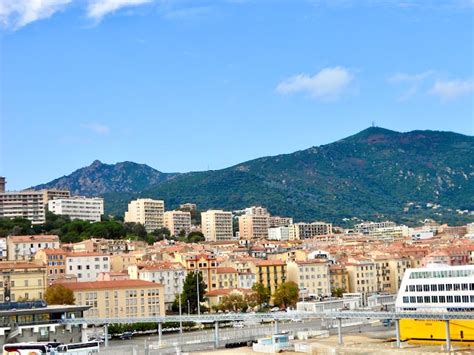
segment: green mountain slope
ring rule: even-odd
[[[432,218],[441,222],[460,223],[474,220],[474,216],[456,210],[474,210],[474,137],[449,132],[419,131],[404,133],[374,127],[333,143],[288,154],[261,158],[239,164],[222,170],[177,174],[144,188],[138,193],[131,191],[125,194],[111,191],[105,194],[108,212],[123,214],[128,200],[137,196],[160,198],[165,200],[167,208],[175,208],[180,202],[196,202],[200,209],[215,208],[238,209],[254,204],[264,205],[274,214],[292,216],[299,220],[325,220],[340,224],[354,217],[362,219],[389,219],[405,223],[413,223],[425,218]]]

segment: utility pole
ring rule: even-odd
[[[200,314],[200,296],[199,279],[199,273],[198,269],[196,269],[196,273],[197,277],[196,276],[197,282],[197,310],[199,316]]]

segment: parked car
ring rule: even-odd
[[[132,338],[133,334],[132,332],[127,331],[123,333],[122,333],[119,338],[122,340],[130,340]]]
[[[233,325],[234,328],[244,328],[244,323],[242,322],[234,322]]]
[[[280,308],[278,307],[274,307],[269,311],[274,312],[279,312],[280,310]]]

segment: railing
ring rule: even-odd
[[[239,313],[217,314],[189,315],[177,315],[148,317],[108,318],[79,318],[62,320],[61,323],[74,324],[81,324],[85,323],[90,324],[135,323],[155,322],[156,323],[177,322],[181,321],[185,322],[208,323],[230,321],[268,321],[291,320],[295,318],[306,319],[316,318],[323,319],[360,319],[365,318],[382,320],[385,319],[395,320],[400,319],[420,319],[443,320],[474,320],[474,312],[420,311],[372,311],[363,310],[359,311],[336,311],[314,312],[285,312],[263,313]]]

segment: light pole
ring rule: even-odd
[[[183,273],[182,271],[181,271],[177,273],[178,277],[178,286],[179,296],[178,294],[179,302],[179,315],[180,331],[181,336],[183,332],[182,321],[182,299],[181,301],[182,295],[182,286],[180,281],[181,281]]]
[[[188,298],[187,302],[188,310],[188,317],[190,314],[190,302]]]
[[[196,269],[197,281],[197,310],[199,316],[200,314],[200,296],[199,279],[199,273],[198,269]]]

